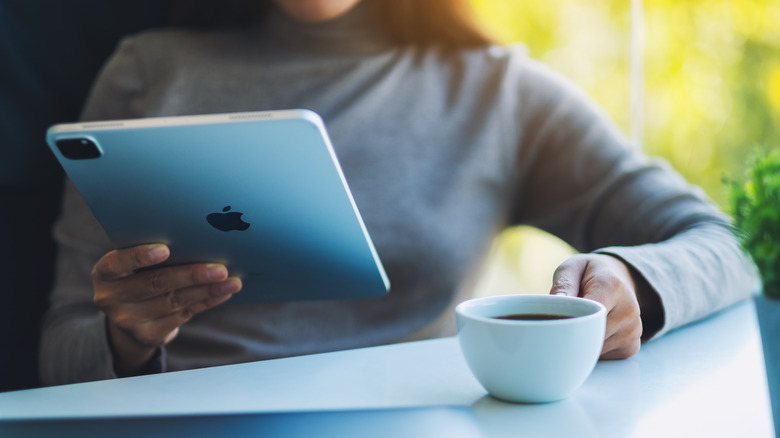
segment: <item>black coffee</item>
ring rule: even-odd
[[[572,316],[555,314],[530,313],[532,314],[512,314],[493,317],[497,319],[510,320],[554,320],[567,319],[572,318]]]

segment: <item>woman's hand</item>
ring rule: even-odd
[[[219,305],[242,288],[240,279],[228,276],[226,266],[219,264],[194,264],[161,268],[135,272],[139,269],[149,267],[165,261],[170,255],[168,247],[161,244],[151,244],[111,251],[99,260],[93,268],[94,302],[107,315],[109,339],[113,350],[115,371],[121,376],[135,375],[142,371],[154,354],[157,348],[173,340],[178,333],[180,327],[198,313]]]
[[[643,329],[636,281],[627,265],[617,258],[608,255],[594,254],[583,254],[570,257],[557,268],[553,276],[553,284],[550,293],[578,296],[596,301],[604,305],[608,309],[605,339],[601,359],[622,359],[630,357],[639,351]]]

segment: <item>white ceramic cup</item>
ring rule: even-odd
[[[506,295],[477,298],[460,303],[456,308],[456,317],[460,346],[469,368],[483,387],[496,398],[511,402],[534,403],[551,402],[566,398],[582,385],[597,363],[604,341],[606,322],[606,309],[600,303],[587,299],[557,295]],[[556,314],[571,317],[566,319],[546,320],[508,320],[495,318],[515,314]]]

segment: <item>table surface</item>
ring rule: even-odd
[[[707,319],[672,332],[657,340],[645,344],[637,355],[624,361],[600,361],[587,381],[572,397],[560,402],[537,405],[509,404],[490,398],[468,370],[455,338],[448,338],[171,373],[19,391],[0,394],[0,419],[19,419],[217,413],[235,413],[453,405],[470,406],[482,428],[491,437],[515,436],[640,437],[774,437],[759,331],[752,302],[743,302]]]

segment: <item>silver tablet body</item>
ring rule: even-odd
[[[389,291],[389,282],[344,177],[320,116],[308,110],[279,111],[156,118],[56,125],[46,133],[49,146],[116,247],[126,247],[144,243],[161,242],[170,245],[171,257],[167,264],[202,262],[225,262],[231,274],[241,276],[245,288],[228,303],[365,298],[383,296]]]

